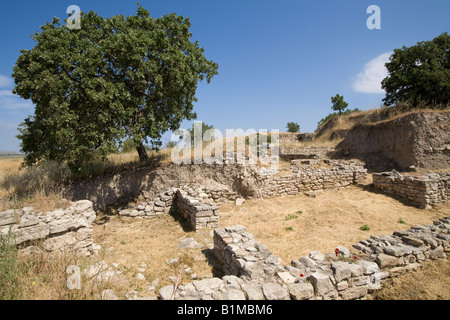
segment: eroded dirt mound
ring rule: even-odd
[[[401,169],[408,169],[411,165],[417,168],[430,169],[450,168],[450,111],[444,112],[423,112],[411,113],[401,117],[388,121],[384,121],[373,124],[360,125],[349,130],[345,138],[336,148],[344,155],[363,158],[375,154],[395,163]]]
[[[258,197],[258,183],[255,177],[257,173],[256,169],[250,166],[230,165],[209,165],[205,164],[197,165],[181,165],[168,163],[157,167],[142,168],[126,171],[116,174],[106,175],[75,183],[66,190],[66,196],[70,197],[75,200],[80,199],[87,199],[91,200],[96,208],[100,208],[114,204],[122,199],[128,201],[137,200],[138,197],[151,198],[171,187],[177,187],[181,185],[194,184],[198,184],[211,189],[222,189],[226,188],[229,190],[246,197]]]

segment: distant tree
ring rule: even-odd
[[[122,144],[121,152],[125,152],[126,153],[134,151],[132,150],[136,151],[136,144],[131,138],[127,138]]]
[[[206,131],[209,130],[214,129],[214,127],[203,122],[201,122],[201,137],[203,140],[203,135],[204,137]],[[189,132],[191,138],[191,142],[194,143],[194,137],[195,139],[194,132],[195,124],[194,122],[191,129],[187,129]]]
[[[330,98],[333,105],[332,104],[332,109],[339,112],[339,115],[341,115],[343,110],[347,108],[348,107],[348,103],[344,101],[344,97],[338,94],[335,96]]]
[[[177,146],[177,142],[173,141],[169,141],[169,143],[168,141],[165,147],[167,149],[171,149]]]
[[[300,130],[300,125],[294,122],[288,122],[287,124],[287,128],[289,133],[298,133]]]
[[[29,166],[45,159],[68,163],[71,169],[79,169],[94,153],[104,158],[126,137],[133,140],[141,160],[148,158],[143,142],[148,142],[157,147],[163,133],[169,130],[176,130],[184,119],[191,120],[196,118],[193,106],[198,82],[211,79],[217,73],[218,65],[204,57],[203,52],[197,41],[191,42],[190,19],[172,14],[155,19],[149,16],[149,12],[139,5],[136,15],[127,16],[119,15],[105,19],[94,12],[81,13],[81,29],[70,29],[56,18],[41,27],[41,32],[37,32],[31,37],[37,44],[30,50],[22,50],[14,68],[13,76],[16,84],[13,92],[25,99],[31,99],[36,106],[34,115],[28,117],[20,127],[21,148],[26,154],[25,161]]]
[[[429,103],[430,107],[440,104],[444,106],[449,106],[450,100],[450,36],[446,33],[444,33],[430,41],[420,42],[413,46],[394,50],[394,54],[390,58],[390,62],[386,63],[386,67],[388,71],[388,76],[382,80],[382,87],[386,92],[386,97],[382,100],[387,106],[391,106],[401,102],[410,102],[414,104],[421,102]]]

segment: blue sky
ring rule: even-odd
[[[219,75],[213,78],[210,84],[200,83],[197,93],[198,102],[194,105],[199,119],[224,132],[228,129],[261,129],[286,131],[287,122],[298,122],[302,132],[313,132],[317,126],[317,122],[331,112],[330,97],[340,93],[349,104],[349,108],[369,109],[379,107],[385,94],[381,91],[379,81],[385,74],[384,65],[393,49],[414,45],[418,42],[430,40],[442,33],[450,31],[450,0],[344,0],[340,1],[310,0],[221,0],[141,0],[140,4],[154,17],[174,12],[191,19],[193,40],[198,40],[201,46],[205,48],[205,56],[219,64]],[[30,114],[34,114],[34,106],[29,102],[11,94],[14,83],[11,77],[13,67],[22,49],[31,49],[35,44],[29,37],[54,16],[62,19],[67,17],[66,10],[69,5],[78,5],[82,11],[94,11],[105,18],[118,14],[128,15],[135,14],[137,8],[136,0],[119,1],[73,0],[36,1],[4,0],[0,6],[0,151],[18,151],[17,126]],[[381,29],[369,29],[365,23],[371,15],[365,12],[370,5],[377,5],[381,11]],[[191,127],[192,122],[185,121],[181,128]],[[169,132],[162,138],[165,144],[170,138]]]

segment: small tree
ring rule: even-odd
[[[331,101],[333,104],[332,109],[339,112],[339,115],[341,115],[343,110],[347,108],[348,107],[348,103],[344,101],[344,97],[337,94],[336,96],[332,97],[331,96]]]
[[[289,133],[296,133],[300,131],[300,125],[294,122],[288,122],[287,124],[287,128]]]

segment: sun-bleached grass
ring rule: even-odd
[[[430,261],[424,263],[420,269],[415,271],[412,271],[391,279],[386,283],[383,284],[381,289],[369,296],[369,299],[376,300],[450,300],[450,262],[447,258],[442,260]]]
[[[247,200],[241,207],[229,202],[220,206],[221,218],[220,225],[225,226],[239,224],[246,226],[248,231],[254,234],[256,239],[270,248],[274,254],[280,257],[285,264],[289,264],[291,260],[296,259],[314,250],[318,250],[324,253],[333,252],[336,247],[342,245],[352,249],[352,244],[356,243],[373,235],[390,235],[396,230],[405,230],[414,225],[429,224],[435,219],[450,216],[450,203],[431,210],[424,210],[406,205],[390,197],[354,186],[343,189],[322,191],[313,199],[304,195],[292,196],[285,196],[268,199]],[[285,219],[290,215],[297,215],[297,219]],[[363,225],[369,226],[370,231],[364,231]],[[400,217],[404,223],[399,223]],[[301,215],[296,213],[302,211]]]
[[[148,151],[149,161],[141,162],[136,151],[125,153],[111,154],[106,161],[93,161],[87,164],[81,172],[73,174],[65,164],[61,164],[54,161],[47,161],[32,167],[22,167],[21,164],[23,157],[17,156],[10,157],[6,156],[0,157],[0,210],[4,210],[8,208],[14,208],[32,205],[36,210],[40,210],[44,211],[63,206],[68,202],[63,197],[64,186],[74,180],[85,179],[106,174],[112,174],[127,170],[131,170],[145,166],[149,166],[166,161],[170,156],[170,150],[162,150],[158,152],[154,151]]]
[[[316,141],[322,140],[325,141],[332,141],[332,137],[334,132],[344,131],[349,130],[357,126],[366,125],[373,125],[394,120],[401,117],[416,113],[426,113],[430,112],[435,113],[445,113],[450,111],[449,107],[444,105],[429,105],[425,103],[420,103],[413,105],[408,102],[403,102],[394,107],[389,107],[375,108],[363,111],[355,112],[345,115],[337,116],[331,119],[316,130],[315,135]]]

